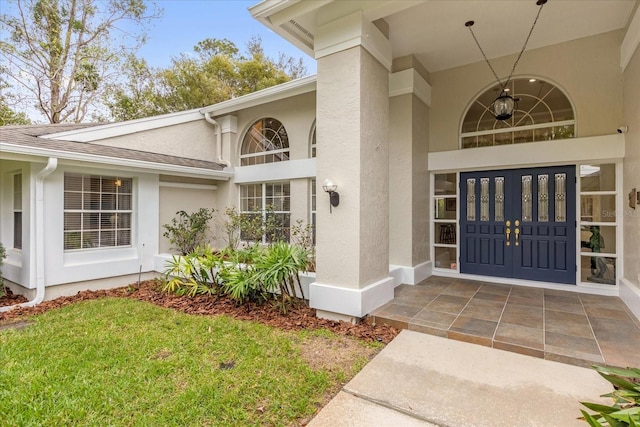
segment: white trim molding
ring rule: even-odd
[[[202,116],[207,113],[216,117],[252,107],[299,95],[316,91],[316,87],[317,75],[310,76],[294,80],[245,95],[203,108],[199,110]]]
[[[306,178],[314,178],[316,175],[316,158],[308,158],[310,159],[288,160],[288,161],[238,167],[234,168],[234,181],[236,184],[260,182],[273,181],[277,181]]]
[[[311,307],[323,312],[334,313],[335,317],[350,316],[357,318],[361,318],[372,311],[390,301],[394,298],[394,281],[393,277],[387,277],[364,288],[360,289],[356,289],[317,283],[318,282],[311,283],[309,289],[309,299]]]
[[[634,16],[631,21],[620,47],[620,64],[623,72],[624,72],[634,53],[640,45],[640,7],[637,7]]]
[[[318,28],[315,40],[315,58],[317,59],[342,51],[358,46],[362,46],[366,50],[380,62],[387,70],[391,70],[392,62],[392,58],[391,45],[389,41],[380,31],[376,26],[365,18],[362,12],[358,11],[337,19]]]
[[[389,75],[389,97],[399,96],[405,94],[413,94],[428,106],[431,106],[431,93],[432,89],[430,84],[414,69],[410,68]]]
[[[431,261],[427,261],[413,267],[393,265],[389,265],[390,275],[398,275],[399,281],[396,285],[402,284],[415,285],[430,277],[432,273],[433,266]],[[394,274],[391,273],[397,271],[399,270],[399,274]]]
[[[95,126],[90,128],[55,133],[39,136],[46,139],[62,140],[78,142],[89,142],[155,129],[201,120],[202,116],[197,109],[186,111],[121,122]]]
[[[640,320],[640,288],[632,284],[628,279],[622,278],[620,281],[619,291],[619,295],[620,299],[624,302],[633,314]]]
[[[624,134],[609,135],[548,141],[455,150],[429,153],[428,158],[428,168],[430,172],[477,170],[488,170],[492,168],[519,168],[534,165],[549,165],[622,159],[625,154],[625,143]]]

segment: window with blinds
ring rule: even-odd
[[[131,178],[125,178],[67,173],[64,177],[64,250],[70,250],[89,249],[94,248],[131,246],[132,195],[133,187]]]

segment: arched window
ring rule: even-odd
[[[310,150],[311,158],[315,158],[316,156],[316,130],[315,125],[312,134],[312,136],[310,144]]]
[[[575,117],[572,105],[568,98],[559,88],[544,80],[532,78],[517,78],[508,83],[507,93],[517,100],[517,108],[511,118],[504,121],[496,120],[489,108],[492,102],[499,96],[501,89],[499,85],[495,85],[483,93],[472,103],[467,111],[462,124],[461,135],[461,148],[470,148],[570,138],[575,137]]]
[[[289,160],[289,144],[286,130],[280,121],[273,118],[263,118],[253,123],[247,132],[243,139],[240,156],[241,166],[270,163]]]

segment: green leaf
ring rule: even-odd
[[[598,421],[594,417],[583,410],[580,411],[583,415],[584,419],[588,422],[591,427],[606,427]]]
[[[602,414],[609,414],[617,411],[619,408],[614,407],[595,403],[585,402],[579,402],[587,408]]]

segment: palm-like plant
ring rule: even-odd
[[[592,415],[581,409],[585,421],[592,427],[640,427],[640,369],[636,368],[621,369],[612,367],[594,366],[594,369],[604,378],[614,386],[614,392],[603,395],[602,397],[609,397],[613,399],[614,403],[610,406],[595,403],[581,402],[586,407],[597,413]]]

